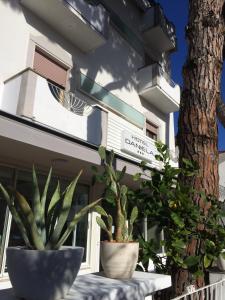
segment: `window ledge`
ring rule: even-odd
[[[126,300],[135,299],[150,299],[149,297],[157,291],[167,288],[171,286],[171,277],[167,275],[163,275],[154,273],[134,272],[133,278],[129,280],[122,280],[110,279],[105,277],[100,273],[94,273],[83,275],[78,276],[76,280],[70,290],[69,294],[65,299],[81,300],[88,299],[93,300],[98,299],[111,300],[122,299]],[[5,290],[10,287],[10,282],[6,283],[0,282],[0,299],[3,292],[4,296],[8,296],[10,300],[17,300],[13,296],[12,289]]]

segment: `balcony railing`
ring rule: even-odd
[[[62,89],[50,82],[48,82],[48,85],[51,92],[54,97],[63,107],[72,112],[78,115],[83,116],[88,116],[94,111],[92,106],[87,104],[87,103],[79,98],[73,93],[69,91],[66,91]]]
[[[180,296],[173,299],[171,300],[220,300],[224,299],[225,291],[225,279],[222,280],[217,282],[203,287],[193,291]]]
[[[146,42],[150,47],[154,48],[160,52],[172,51],[176,50],[177,42],[175,28],[174,24],[168,20],[164,14],[163,10],[159,4],[157,4],[148,9],[145,14],[142,27],[144,38]]]
[[[143,68],[138,71],[139,88],[139,93],[143,98],[163,112],[166,113],[174,112],[179,110],[180,96],[180,88],[170,77],[166,72],[164,72],[160,65],[156,63],[157,64],[150,65]]]
[[[98,145],[106,143],[107,121],[107,113],[97,106],[93,106],[87,103],[85,99],[81,99],[73,93],[69,91],[65,91],[50,82],[45,78],[37,74],[31,69],[27,69],[7,80],[4,85],[2,97],[0,99],[0,109],[9,113],[15,115],[28,119],[41,125],[85,141],[91,144]]]

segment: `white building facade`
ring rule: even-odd
[[[109,150],[113,149],[116,153],[115,164],[118,170],[127,165],[126,183],[132,187],[132,176],[138,169],[138,163],[145,158],[151,167],[160,167],[153,157],[156,152],[154,141],[160,140],[168,145],[171,151],[175,151],[173,113],[179,109],[180,87],[172,81],[170,75],[169,54],[176,50],[176,39],[174,27],[166,18],[160,6],[152,1],[118,0],[114,1],[102,0],[38,0],[0,0],[0,26],[1,36],[0,69],[0,181],[5,185],[14,186],[29,198],[32,193],[30,189],[31,176],[30,171],[33,163],[40,174],[39,183],[43,185],[49,168],[53,165],[54,175],[51,190],[59,178],[65,187],[81,168],[84,171],[74,199],[75,209],[95,199],[103,192],[101,187],[91,185],[92,179],[91,165],[100,166],[101,162],[97,152],[99,145],[103,145]],[[99,267],[99,249],[100,231],[95,221],[95,213],[90,213],[77,227],[73,235],[68,239],[67,244],[84,246],[86,250],[80,273],[96,272]],[[8,245],[21,245],[22,240],[0,195],[0,277],[6,276],[5,250]]]

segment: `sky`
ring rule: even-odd
[[[164,12],[168,19],[173,22],[176,28],[176,33],[178,41],[178,47],[177,52],[174,52],[171,57],[172,63],[171,62],[172,72],[172,79],[176,82],[181,86],[183,81],[182,78],[182,67],[185,61],[187,52],[185,38],[184,29],[187,23],[188,13],[188,0],[158,0],[164,10]],[[225,150],[225,130],[219,123],[219,150]],[[222,94],[224,100],[225,98],[225,67],[223,71],[222,84]],[[177,127],[178,113],[175,113],[175,128],[177,132]]]

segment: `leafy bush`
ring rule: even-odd
[[[162,162],[163,166],[163,170],[148,170],[145,163],[142,163],[142,173],[135,175],[135,180],[139,180],[142,175],[144,179],[140,181],[140,189],[134,193],[133,199],[138,205],[139,209],[152,225],[157,225],[159,229],[164,231],[164,239],[161,243],[165,248],[165,257],[161,257],[157,256],[157,248],[154,241],[145,241],[142,237],[140,242],[142,250],[140,258],[146,271],[148,267],[149,258],[151,258],[155,264],[157,270],[163,273],[172,274],[174,269],[187,269],[195,276],[202,276],[205,270],[211,266],[218,257],[225,245],[225,230],[221,218],[223,214],[221,207],[222,203],[212,196],[206,196],[200,191],[196,191],[190,186],[185,186],[180,179],[184,176],[193,176],[198,170],[196,165],[188,160],[184,160],[184,168],[175,168],[170,165],[170,155],[167,147],[161,143],[157,142],[156,144],[159,154],[155,156],[158,161]],[[190,255],[189,251],[193,242],[196,246],[196,250],[195,255]],[[199,206],[195,203],[196,196],[200,197],[204,204]],[[204,208],[207,207],[207,212]]]

